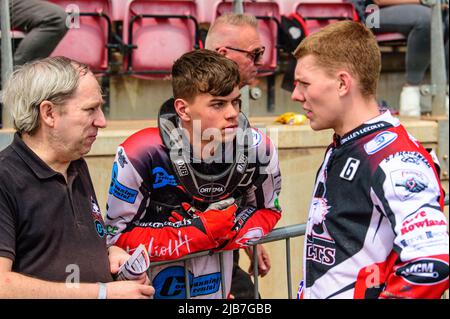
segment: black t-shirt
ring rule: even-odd
[[[12,271],[49,281],[68,282],[105,282],[112,281],[105,238],[106,232],[86,163],[82,158],[72,162],[68,169],[68,181],[59,173],[54,171],[47,165],[31,150],[25,144],[16,132],[13,142],[0,153],[0,256],[13,260]]]

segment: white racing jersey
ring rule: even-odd
[[[404,128],[388,111],[375,119],[338,138],[328,148],[322,165],[318,172],[309,213],[304,250],[304,281],[301,285],[300,298],[439,298],[449,285],[449,239],[447,231],[447,222],[443,212],[444,195],[432,157]]]

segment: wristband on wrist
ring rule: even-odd
[[[107,299],[107,288],[106,283],[98,282],[99,288],[98,292],[98,296],[97,299]]]

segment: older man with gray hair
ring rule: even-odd
[[[11,110],[15,132],[13,142],[0,153],[0,298],[150,298],[155,290],[146,283],[148,279],[145,275],[134,281],[113,282],[113,275],[130,256],[118,247],[106,248],[104,224],[86,163],[82,157],[88,153],[97,136],[98,129],[106,127],[106,121],[101,108],[103,101],[99,84],[87,66],[64,57],[54,57],[27,63],[14,72],[6,85],[3,98],[4,106]]]

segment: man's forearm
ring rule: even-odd
[[[95,283],[82,283],[78,284],[72,283],[61,283],[51,282],[33,278],[14,272],[5,272],[0,274],[0,299],[7,298],[51,299],[56,298],[67,299],[71,298],[80,299],[96,299],[98,295],[99,285]]]

